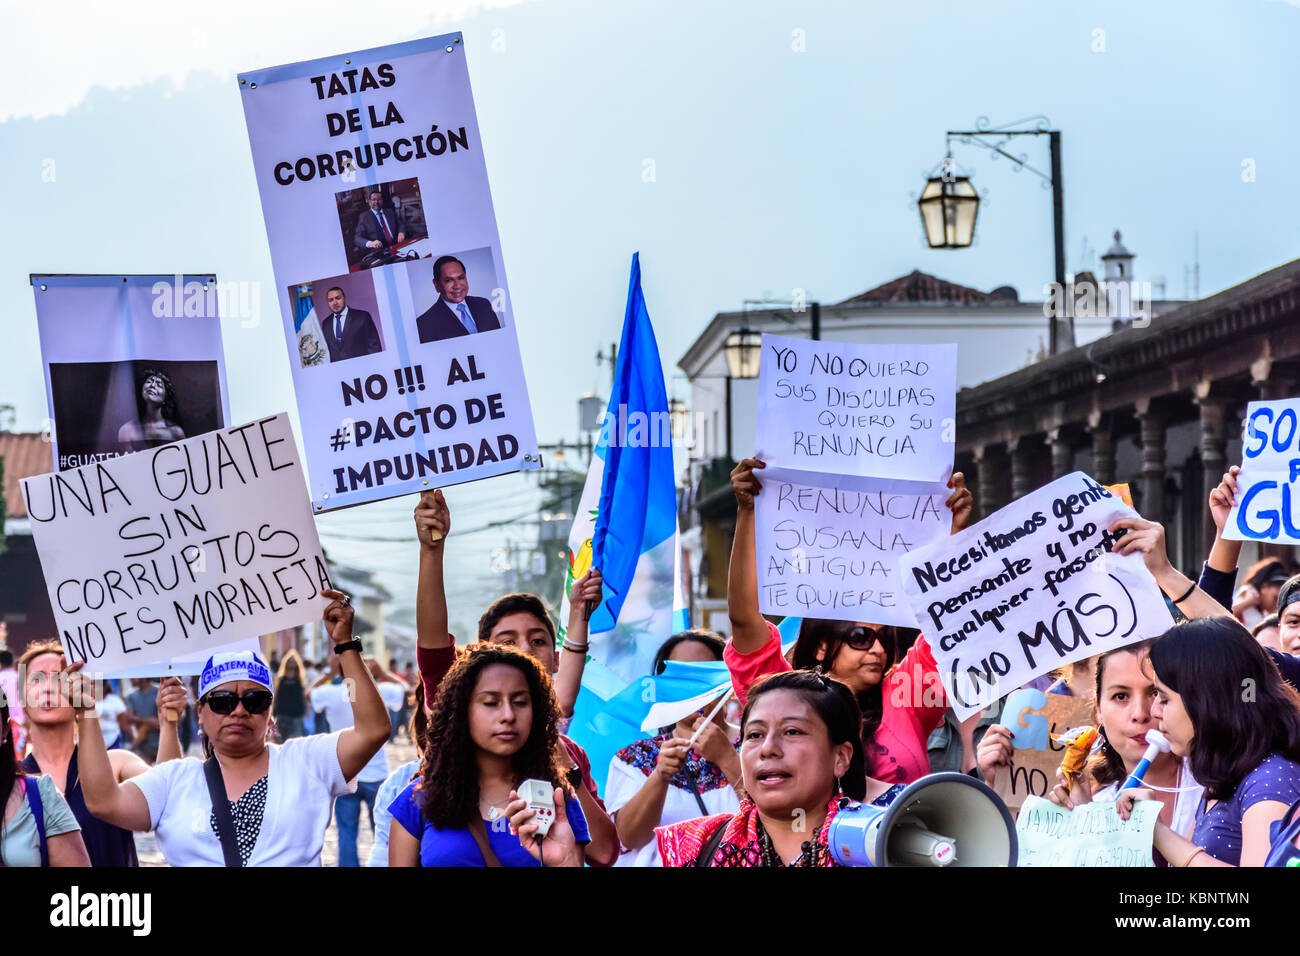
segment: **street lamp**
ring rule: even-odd
[[[944,160],[942,176],[929,178],[917,202],[930,248],[949,249],[964,248],[971,245],[980,200],[968,176],[952,176],[952,162],[950,157]]]
[[[681,439],[685,437],[688,423],[688,415],[685,401],[674,397],[668,404],[668,409],[670,420],[671,432],[674,439]]]
[[[1064,298],[1065,272],[1061,154],[1061,132],[1047,128],[1049,121],[1044,116],[1034,116],[998,127],[991,127],[986,117],[979,117],[974,130],[947,130],[946,134],[950,145],[952,137],[960,137],[962,142],[975,144],[1011,161],[1017,170],[1025,168],[1040,178],[1053,191],[1054,277],[1057,293],[1050,298],[1049,327],[1049,354],[1054,355],[1059,353],[1057,318],[1054,303]],[[969,246],[979,199],[967,177],[953,177],[951,156],[944,160],[943,176],[929,178],[918,203],[929,246],[933,248],[960,248]],[[1016,156],[1001,148],[1012,136],[1048,136],[1050,156],[1050,175],[1028,165],[1024,155]],[[1032,123],[1032,128],[1013,128]],[[963,235],[969,214],[969,228]],[[950,229],[954,240],[949,242]]]
[[[748,379],[757,378],[759,373],[759,362],[761,355],[761,333],[745,328],[729,333],[724,345],[724,352],[728,370],[728,377],[735,379]]]
[[[733,415],[732,384],[733,379],[753,379],[758,377],[761,354],[762,333],[746,328],[742,328],[729,334],[724,343],[724,355],[728,372],[726,376],[726,417],[727,439],[726,456],[730,459],[732,455]]]

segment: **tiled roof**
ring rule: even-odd
[[[0,432],[0,457],[3,461],[3,483],[7,518],[23,518],[27,516],[20,486],[20,479],[53,471],[53,464],[51,446],[46,436],[39,432],[28,433]]]
[[[842,304],[869,303],[873,302],[964,303],[1007,302],[1003,297],[950,282],[914,269],[910,274],[898,278],[845,300]]]

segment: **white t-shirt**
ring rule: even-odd
[[[319,866],[334,797],[356,790],[344,777],[337,755],[338,733],[289,739],[285,744],[268,744],[269,756],[266,799],[261,827],[247,866]],[[128,781],[144,794],[160,849],[170,866],[225,866],[224,855],[219,841],[210,824],[212,805],[201,760],[194,757],[167,761]]]
[[[611,817],[631,800],[650,778],[639,768],[632,766],[615,756],[611,761],[604,796],[607,811]],[[667,826],[703,816],[694,795],[690,790],[671,785],[667,789],[662,814],[656,826]],[[724,813],[735,813],[739,808],[739,800],[732,786],[702,790],[701,797],[709,815]],[[638,849],[622,852],[613,865],[617,867],[662,867],[656,839],[652,837],[648,844]]]
[[[329,723],[331,732],[351,728],[355,722],[347,683],[334,684],[330,683],[314,689],[311,693],[312,706],[317,713],[324,712]],[[383,782],[389,775],[386,744],[374,756],[357,776],[357,782]],[[399,710],[406,693],[400,685],[385,681],[376,685],[387,710]]]
[[[1185,838],[1190,839],[1195,826],[1197,813],[1204,794],[1204,787],[1197,782],[1191,772],[1190,761],[1183,757],[1181,772],[1176,781],[1176,786],[1182,788],[1175,795],[1170,828]],[[1118,794],[1119,785],[1118,781],[1099,790],[1093,796],[1093,802],[1114,802]]]
[[[376,794],[374,809],[374,841],[366,867],[387,867],[391,827],[393,818],[389,808],[412,780],[413,776],[420,770],[422,760],[418,758],[401,766],[391,774],[380,787]]]
[[[119,695],[110,693],[98,704],[96,713],[99,718],[101,731],[106,747],[111,747],[121,736],[121,731],[118,722],[118,716],[127,710],[126,705]]]

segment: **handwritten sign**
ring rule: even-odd
[[[1238,480],[1239,493],[1224,526],[1223,537],[1234,540],[1256,540],[1300,545],[1300,483],[1300,398],[1288,400],[1249,402],[1243,428],[1242,462]]]
[[[955,430],[956,345],[860,345],[798,339],[764,334],[760,367],[756,451],[768,464],[806,471],[925,481],[945,481],[952,468]]]
[[[1016,824],[1019,851],[1018,866],[1044,867],[1153,867],[1153,841],[1155,826],[1162,805],[1155,800],[1138,802],[1128,820],[1122,820],[1111,802],[1082,804],[1070,811],[1039,797],[1031,796],[1024,802]]]
[[[1137,553],[1122,557],[1109,550],[1118,537],[1107,530],[1114,521],[1137,513],[1083,473],[1075,472],[1040,488],[957,535],[900,556],[901,585],[933,649],[943,682],[958,716],[962,720],[1029,681],[1062,665],[1162,633],[1173,623],[1160,590]]]
[[[950,535],[951,513],[944,504],[950,492],[946,484],[897,481],[817,474],[770,467],[759,473],[764,489],[756,498],[756,540],[760,605],[762,613],[889,624],[913,628],[917,624],[911,607],[899,589],[897,556]]]
[[[1086,699],[1022,688],[1009,695],[1003,709],[1002,723],[1013,732],[1013,751],[1010,767],[998,769],[992,786],[1014,815],[1029,796],[1044,797],[1056,783],[1056,773],[1066,748],[1051,738],[1071,728],[1095,722],[1092,702]]]
[[[204,652],[254,635],[292,627],[318,618],[327,602],[318,593],[330,585],[288,416],[282,414],[72,470],[23,479],[21,484],[60,637],[69,661],[87,661],[87,671],[112,672]]]

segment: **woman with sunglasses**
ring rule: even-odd
[[[738,507],[735,537],[729,566],[728,610],[733,632],[724,654],[738,698],[744,704],[749,687],[761,676],[787,670],[820,667],[831,677],[847,685],[856,697],[863,716],[861,735],[869,775],[888,784],[911,782],[930,772],[927,738],[943,719],[948,703],[932,652],[925,638],[920,636],[899,662],[900,628],[870,623],[804,619],[790,662],[782,655],[779,632],[760,614],[756,557],[754,499],[762,488],[753,471],[765,467],[764,462],[749,457],[740,462],[730,476]],[[946,503],[952,514],[952,534],[962,530],[969,518],[973,499],[959,471],[948,482],[953,491]],[[969,764],[974,764],[974,746],[966,736],[973,732],[978,715],[960,727]]]
[[[253,652],[214,654],[200,677],[197,711],[207,762],[192,758],[170,761],[121,784],[114,779],[92,709],[80,713],[84,753],[80,770],[87,806],[95,816],[136,832],[155,830],[159,845],[169,865],[318,866],[334,798],[355,788],[354,778],[389,737],[389,714],[360,655],[361,642],[352,638],[353,610],[345,594],[327,589],[320,594],[332,600],[322,615],[345,676],[354,689],[354,726],[331,734],[294,738],[279,745],[267,743],[273,684],[269,667]],[[81,681],[80,661],[67,670]],[[225,801],[225,808],[213,800],[214,791]]]

